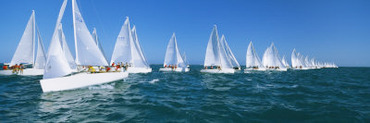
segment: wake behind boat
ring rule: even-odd
[[[39,30],[36,24],[35,16],[35,12],[33,10],[31,16],[28,21],[27,25],[20,41],[11,61],[10,64],[6,65],[3,66],[3,70],[0,70],[0,75],[19,75],[24,76],[43,75],[44,68],[46,59],[43,46],[42,40],[40,35]],[[36,37],[37,35],[37,51],[35,51]]]
[[[110,71],[106,59],[88,30],[86,25],[79,10],[77,5],[76,0],[72,0],[73,23],[74,29],[74,34],[76,55],[76,59],[75,61],[78,66],[89,66],[87,72],[86,70],[82,70],[77,73],[73,74],[73,68],[70,64],[64,49],[63,44],[61,44],[62,36],[59,30],[61,26],[61,22],[67,2],[67,0],[64,1],[60,10],[55,29],[52,38],[49,49],[46,65],[45,73],[42,80],[40,80],[41,87],[43,92],[58,91],[74,89],[94,85],[101,84],[118,80],[122,80],[128,76],[128,72],[123,72],[122,68],[116,72]],[[106,66],[106,72],[96,72],[93,66]]]
[[[178,47],[176,37],[174,32],[167,46],[163,68],[160,68],[159,71],[168,72],[174,71],[177,72],[187,72],[190,70],[184,59],[180,54]]]

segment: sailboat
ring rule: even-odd
[[[183,72],[187,72],[190,70],[185,62],[183,58],[180,54],[178,47],[176,37],[174,32],[167,46],[167,48],[165,56],[164,64],[163,67],[165,68],[160,68],[159,71],[169,72],[170,71]]]
[[[126,66],[128,66],[126,70],[130,73],[148,73],[152,71],[144,56],[141,48],[139,42],[136,31],[136,27],[134,26],[131,30],[129,19],[127,16],[126,19],[117,38],[115,46],[110,63],[123,64]]]
[[[60,28],[61,19],[62,19],[67,2],[67,0],[64,1],[60,10],[55,29],[52,38],[47,56],[46,66],[44,75],[42,80],[40,80],[40,84],[43,92],[69,90],[88,86],[106,83],[119,80],[122,80],[128,76],[128,72],[119,71],[115,72],[91,73],[87,71],[80,71],[77,73],[73,73],[73,70],[68,62],[67,57],[63,49],[63,45],[61,42],[61,36],[58,30],[58,25]],[[92,36],[88,30],[86,25],[79,10],[77,5],[76,0],[72,0],[72,8],[73,18],[74,34],[76,57],[75,61],[77,65],[82,66],[109,66],[101,51],[96,44]]]
[[[226,40],[224,35],[222,35],[221,38],[221,40],[220,40],[223,45],[225,48],[225,50],[228,56],[229,56],[230,62],[231,62],[234,69],[237,70],[241,70],[240,64],[239,64],[230,48]]]
[[[214,27],[209,39],[206,51],[205,59],[204,64],[204,69],[203,69],[199,72],[214,73],[234,73],[235,71],[235,69],[233,69],[233,66],[230,60],[230,56],[226,52],[224,44],[219,41],[219,39],[216,25],[214,25]]]
[[[285,56],[283,56],[281,60],[282,60],[283,65],[287,68],[290,68],[290,66],[288,62],[289,61],[287,61]]]
[[[10,63],[9,66],[19,65],[21,64],[26,68],[18,71],[14,70],[0,70],[0,75],[19,75],[26,76],[39,75],[43,75],[46,58],[44,51],[43,45],[39,30],[36,24],[35,15],[35,13],[33,9],[31,16],[28,21],[27,25],[21,39]],[[37,51],[36,49],[37,54],[35,53],[35,49],[36,39],[37,37]],[[36,54],[36,58],[35,55]]]
[[[274,45],[274,43],[272,43],[271,46],[266,49],[264,54],[263,57],[263,61],[262,59],[263,67],[264,65],[266,69],[269,70],[283,71],[287,71],[287,69],[282,63],[278,53],[277,49]]]
[[[305,64],[303,60],[303,56],[299,53],[298,54],[294,48],[291,55],[291,57],[292,69],[299,70],[306,70],[308,69]]]
[[[254,70],[262,71],[266,70],[257,54],[254,48],[252,41],[251,41],[248,46],[246,57],[246,66],[245,71],[249,71]]]

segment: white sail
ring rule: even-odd
[[[187,66],[189,65],[189,63],[186,56],[186,55],[185,51],[182,55],[182,57],[184,61]]]
[[[236,59],[228,44],[226,40],[224,35],[222,35],[221,40],[220,40],[223,45],[224,45],[226,53],[227,53],[229,57],[233,67],[241,68],[240,67],[240,65]]]
[[[102,52],[105,59],[107,58],[103,49],[100,41],[99,40],[96,28],[94,26],[93,30],[92,35],[94,39],[96,44],[100,50]]]
[[[132,56],[131,55],[131,46],[130,46],[133,39],[131,34],[130,27],[129,18],[127,17],[116,40],[116,42],[111,59],[110,65],[111,64],[114,62],[120,62],[127,63],[131,63]]]
[[[30,64],[34,64],[34,56],[35,50],[34,52],[35,46],[35,13],[33,10],[31,16],[28,21],[28,22],[21,39],[16,50],[10,63],[10,66],[17,64],[25,63]]]
[[[267,48],[263,56],[263,60],[262,61],[264,66],[267,67],[274,67],[285,68],[284,64],[283,66],[282,64],[278,54],[278,52],[276,48],[273,43],[272,43],[270,47]]]
[[[76,0],[72,0],[72,7],[73,19],[75,44],[76,54],[76,63],[79,65],[85,65],[104,66],[108,66],[108,64],[103,54],[98,47],[95,42],[85,23],[83,18],[77,5]]]
[[[174,32],[173,34],[167,46],[167,47],[164,63],[165,66],[170,65],[175,65],[179,67],[186,67],[186,65],[183,59],[180,54],[177,44],[177,42],[176,37]]]
[[[264,68],[264,66],[263,66],[259,57],[255,50],[253,45],[251,41],[248,46],[246,58],[246,67],[249,68],[253,67]]]
[[[53,78],[60,77],[70,74],[72,71],[70,68],[62,47],[62,46],[58,32],[59,32],[58,29],[59,24],[63,16],[64,12],[67,2],[67,0],[64,0],[64,1],[60,10],[59,15],[57,20],[57,24],[54,31],[51,41],[48,51],[46,64],[45,66],[43,79]]]
[[[134,67],[138,67],[149,68],[149,64],[147,62],[143,52],[140,44],[139,41],[136,30],[136,26],[134,25],[131,31],[133,41],[134,41],[135,46],[134,48],[132,44],[131,47],[134,49],[136,49],[132,51],[133,59],[133,65]]]
[[[289,67],[290,66],[285,57],[284,55],[281,60],[283,65],[286,67]]]
[[[69,47],[66,41],[66,40],[63,29],[61,22],[60,25],[58,29],[58,32],[62,47],[63,51],[71,69],[76,69],[77,67],[76,63],[73,57]]]
[[[233,68],[233,66],[231,62],[231,60],[229,56],[226,51],[225,44],[220,42],[218,42],[219,44],[219,52],[221,65],[221,69],[229,68]]]
[[[220,60],[219,41],[217,29],[217,26],[215,25],[209,39],[206,51],[205,59],[204,64],[204,66],[219,66],[221,65]]]
[[[37,53],[35,63],[34,68],[39,69],[44,69],[46,61],[46,56],[44,51],[44,47],[42,41],[41,36],[39,32],[39,30],[36,26],[37,34],[38,42]]]

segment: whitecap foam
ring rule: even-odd
[[[154,79],[150,81],[149,82],[149,83],[154,84],[154,83],[159,81],[159,79]]]

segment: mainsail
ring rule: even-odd
[[[168,65],[176,65],[180,67],[186,67],[186,65],[183,59],[180,54],[177,44],[177,42],[176,37],[174,32],[167,46],[167,48],[165,58],[164,64],[165,66]]]
[[[72,0],[72,11],[73,15],[74,35],[76,54],[76,61],[77,65],[85,65],[104,66],[108,66],[108,64],[103,54],[99,48],[96,44],[94,39],[93,38],[86,25],[78,7],[76,0]]]
[[[219,41],[218,37],[217,26],[215,25],[209,39],[206,51],[205,57],[204,66],[219,66],[221,65],[220,60]]]
[[[35,43],[35,13],[33,10],[31,16],[29,19],[26,27],[21,39],[10,63],[10,66],[17,64],[25,63],[30,64],[34,64]]]
[[[264,68],[264,67],[261,62],[260,58],[259,58],[257,53],[256,52],[252,43],[253,42],[250,42],[247,50],[246,61],[246,68],[256,67],[260,68]]]

